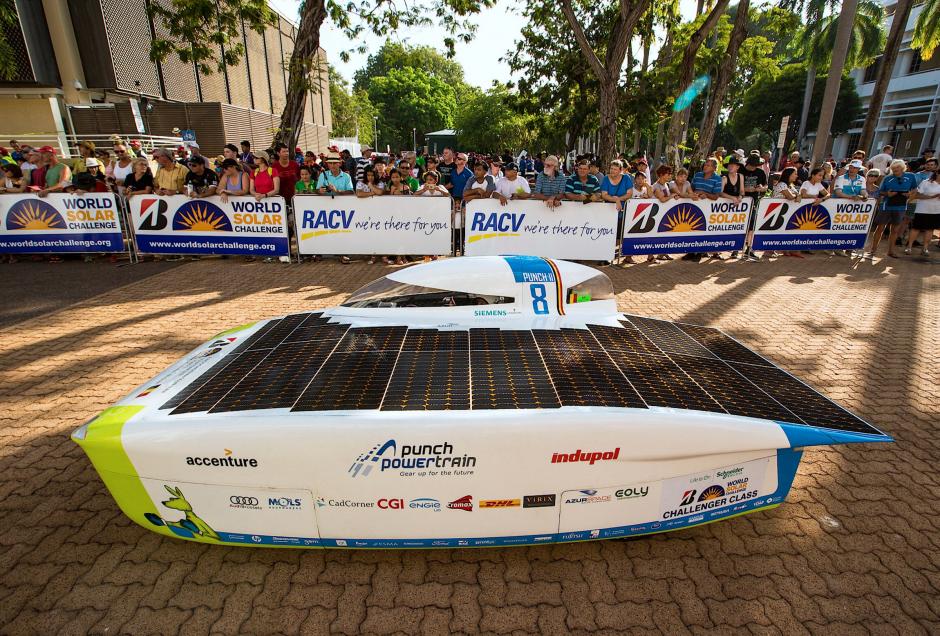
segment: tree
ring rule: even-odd
[[[857,10],[850,34],[845,63],[849,69],[867,66],[872,61],[883,51],[885,44],[885,34],[883,26],[884,16],[883,6],[875,0],[858,0]],[[805,51],[807,58],[816,69],[830,67],[838,29],[838,14],[831,13],[809,28],[804,29],[795,42],[797,50]]]
[[[8,37],[2,37],[0,40],[0,80],[10,81],[15,78],[18,70],[15,61],[14,53]],[[8,29],[12,29],[17,25],[18,19],[15,3],[10,0],[0,2],[0,33],[9,33]]]
[[[461,145],[478,151],[496,153],[506,148],[517,149],[526,149],[533,140],[535,131],[533,115],[520,114],[513,109],[512,104],[514,97],[505,85],[496,85],[487,91],[464,103],[459,104],[454,123]]]
[[[718,68],[717,74],[709,95],[709,99],[699,136],[691,160],[692,165],[697,165],[705,159],[711,148],[718,122],[719,113],[723,105],[732,76],[737,67],[738,52],[747,34],[747,28],[749,17],[749,0],[740,0],[736,12],[734,24],[729,39],[725,54]]]
[[[812,155],[812,165],[817,166],[828,152],[831,142],[830,132],[843,71],[850,44],[851,35],[854,28],[858,0],[843,0],[841,13],[839,17],[831,58],[831,63],[826,81],[819,122]]]
[[[884,52],[879,62],[878,74],[872,92],[858,147],[867,151],[871,149],[874,139],[875,128],[880,118],[882,109],[888,86],[897,55],[900,49],[908,20],[914,3],[913,0],[898,0]]]
[[[618,90],[624,59],[631,44],[637,22],[650,5],[650,0],[620,0],[612,6],[602,3],[591,3],[584,0],[562,0],[561,5],[563,13],[581,50],[598,82],[599,94],[600,141],[599,152],[602,162],[606,162],[613,158],[616,144],[618,107],[617,101]],[[606,17],[616,6],[616,13],[610,23],[610,29],[607,36],[592,43],[584,27],[599,15]]]
[[[443,55],[430,46],[409,46],[401,43],[386,41],[379,50],[369,56],[364,66],[353,75],[353,88],[366,90],[372,78],[386,76],[392,69],[401,69],[407,67],[419,69],[451,85],[457,91],[459,86],[464,85],[464,71],[460,63]]]
[[[802,102],[801,90],[805,80],[806,66],[801,64],[786,65],[777,78],[758,80],[751,89],[746,92],[740,108],[735,111],[729,122],[730,129],[737,138],[742,139],[749,137],[757,130],[769,139],[775,139],[779,130],[781,118],[798,111]],[[861,113],[861,103],[853,79],[843,75],[830,132],[836,135],[846,132]],[[818,121],[822,99],[821,86],[816,86],[809,103],[808,120],[810,126],[815,126]]]
[[[912,48],[919,49],[921,56],[925,59],[930,59],[936,49],[940,44],[940,0],[926,0],[916,21],[911,43]]]
[[[351,42],[363,42],[356,50],[365,51],[366,39],[360,36],[366,31],[378,36],[407,27],[437,27],[448,34],[443,41],[448,54],[453,55],[456,40],[468,42],[476,29],[467,17],[495,4],[495,0],[385,0],[376,3],[368,0],[303,0],[300,9],[300,20],[292,54],[287,66],[289,74],[285,107],[272,144],[285,143],[290,147],[294,146],[302,124],[307,93],[319,86],[310,79],[313,72],[326,72],[318,55],[320,29],[327,14]],[[161,21],[166,37],[153,37],[150,57],[159,62],[174,54],[185,62],[194,64],[200,73],[207,74],[238,62],[245,52],[240,40],[241,25],[261,32],[276,18],[265,0],[152,0],[146,4],[152,17]],[[341,59],[348,60],[349,50],[340,52]]]
[[[380,114],[378,124],[380,132],[376,145],[388,144],[395,148],[411,148],[413,129],[420,139],[426,133],[451,126],[456,109],[455,91],[451,86],[419,69],[406,67],[401,69],[391,69],[387,75],[373,78],[368,87],[368,96]]]
[[[685,90],[692,82],[695,69],[695,62],[698,51],[708,35],[715,27],[728,4],[728,0],[717,0],[715,4],[707,16],[692,34],[685,48],[679,70],[679,90]],[[671,117],[667,135],[667,145],[666,154],[668,163],[678,168],[680,164],[679,146],[688,114],[681,110],[673,110]]]
[[[366,92],[362,90],[354,90],[350,95],[348,82],[330,65],[330,96],[332,119],[332,125],[331,136],[342,137],[350,137],[357,136],[361,143],[374,144],[373,116],[378,115],[378,111],[372,104]]]

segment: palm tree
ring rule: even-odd
[[[874,140],[875,129],[880,118],[883,105],[890,79],[897,55],[900,49],[908,20],[915,0],[898,0],[895,10],[890,31],[883,55],[879,63],[878,74],[873,89],[858,146],[859,149],[870,150]]]
[[[923,59],[930,59],[934,51],[940,44],[940,0],[926,0],[916,23],[911,43],[912,48],[919,49]]]
[[[830,65],[821,107],[819,123],[813,148],[812,165],[818,166],[829,148],[831,126],[847,54],[849,50],[852,33],[854,29],[858,0],[843,0],[840,14],[837,20],[836,34],[833,40],[833,46]]]

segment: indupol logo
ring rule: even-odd
[[[223,449],[225,454],[221,457],[186,456],[186,464],[190,466],[211,467],[255,468],[259,465],[258,460],[254,458],[241,458],[233,456],[233,451],[229,449]]]
[[[476,457],[465,454],[455,455],[453,446],[447,442],[435,444],[402,444],[400,449],[395,439],[390,439],[385,442],[374,446],[366,452],[358,456],[347,472],[354,478],[359,476],[367,477],[375,467],[379,466],[379,472],[390,470],[410,471],[417,470],[426,471],[430,469],[445,470],[471,468],[476,465]],[[458,470],[453,474],[469,474]]]
[[[599,451],[585,452],[579,449],[572,453],[552,453],[551,464],[561,463],[578,462],[586,462],[592,465],[599,461],[613,461],[619,458],[620,447],[618,447],[611,451]]]
[[[469,511],[473,511],[472,496],[470,495],[466,495],[448,503],[447,506],[449,509]]]

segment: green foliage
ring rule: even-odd
[[[745,94],[741,107],[734,112],[729,123],[731,131],[740,140],[754,136],[755,131],[775,140],[783,115],[798,116],[801,110],[806,74],[806,66],[799,64],[786,65],[778,77],[759,81]],[[843,75],[830,134],[836,135],[846,132],[861,113],[861,101],[856,91],[854,80]],[[824,89],[820,82],[815,87],[810,105],[808,127],[811,131],[817,126]]]
[[[357,135],[361,143],[374,144],[374,116],[378,115],[378,111],[372,104],[367,93],[362,90],[354,90],[350,93],[349,86],[345,79],[330,65],[330,93],[332,120],[331,137],[353,137]]]
[[[504,148],[532,150],[530,146],[534,138],[536,116],[528,114],[519,114],[513,107],[514,97],[505,85],[496,85],[487,91],[459,104],[454,123],[461,146],[483,152],[500,152]]]
[[[12,48],[7,37],[0,37],[0,80],[11,80],[16,77],[17,71]],[[17,22],[17,15],[14,0],[0,0],[0,33],[5,33],[16,26]]]
[[[383,147],[387,144],[395,148],[412,148],[412,128],[416,129],[416,135],[420,139],[427,133],[451,126],[457,107],[454,89],[442,80],[420,69],[406,67],[390,69],[387,75],[372,78],[367,90],[369,98],[378,110],[379,139],[375,145]]]
[[[847,68],[865,67],[884,51],[886,35],[883,25],[884,17],[884,10],[881,4],[874,0],[859,0],[845,62]],[[829,66],[836,40],[839,13],[831,13],[818,21],[807,25],[795,41],[795,50],[805,53],[805,57],[818,69]]]
[[[376,77],[386,76],[393,69],[401,69],[407,67],[420,69],[454,87],[455,91],[464,84],[464,72],[460,63],[448,58],[430,46],[411,46],[387,40],[379,50],[369,56],[364,67],[355,72],[352,85],[356,89],[368,89],[369,82]]]
[[[916,21],[911,43],[912,48],[919,49],[923,59],[930,59],[940,44],[940,0],[926,0]]]

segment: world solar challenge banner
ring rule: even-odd
[[[610,261],[614,258],[618,217],[616,205],[612,203],[563,202],[561,206],[550,208],[541,200],[511,200],[504,206],[496,199],[477,199],[467,202],[465,220],[465,255],[470,256],[518,254],[566,259]]]
[[[229,197],[226,204],[217,196],[206,198],[191,198],[184,195],[163,196],[140,195],[129,198],[129,204],[137,248],[142,253],[167,254],[237,254],[267,256],[289,256],[289,242],[287,226],[287,207],[284,198],[272,197],[256,201],[254,197]]]
[[[627,201],[621,252],[626,255],[708,252],[741,250],[744,244],[748,218],[753,206],[749,197],[737,204],[728,199],[708,200],[674,199],[663,203],[656,199],[635,199]]]
[[[809,201],[799,202],[782,199],[763,199],[758,206],[753,249],[758,250],[812,250],[863,249],[876,208],[876,201],[872,199],[862,201],[845,199],[828,199],[818,204]]]
[[[386,196],[359,198],[350,195],[331,197],[316,195],[300,195],[293,198],[294,217],[300,254],[311,255],[381,254],[386,255],[445,255],[451,253],[451,197]]]
[[[113,194],[91,193],[83,195],[63,194],[51,194],[44,198],[31,194],[0,194],[0,253],[16,253],[121,252],[125,251],[121,227],[120,205]]]

